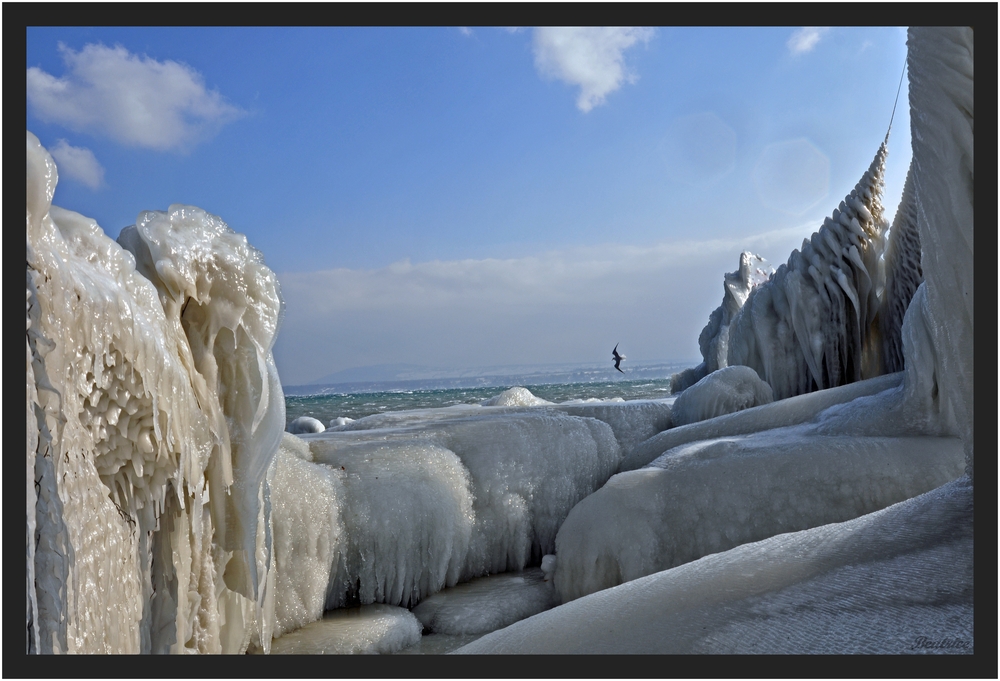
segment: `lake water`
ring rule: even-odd
[[[483,387],[323,394],[310,396],[286,395],[286,424],[303,415],[318,419],[325,425],[337,417],[360,418],[374,414],[414,409],[447,407],[458,404],[478,404],[514,386]],[[590,399],[609,400],[617,398],[626,400],[659,399],[670,396],[670,378],[625,380],[603,382],[521,385],[537,397],[556,403]]]

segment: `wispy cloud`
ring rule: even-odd
[[[473,32],[469,27],[465,26],[460,26],[459,29],[460,33],[465,36],[472,36]]]
[[[104,169],[97,160],[92,151],[86,148],[74,147],[68,144],[66,140],[60,139],[48,150],[57,164],[58,171],[61,177],[69,177],[77,180],[91,189],[98,189],[104,184]]]
[[[628,341],[631,356],[661,359],[697,357],[697,337],[723,294],[723,274],[737,269],[740,251],[752,250],[778,265],[810,230],[804,226],[737,239],[664,243],[648,247],[609,245],[577,248],[512,259],[477,259],[412,263],[406,260],[377,270],[340,269],[279,274],[287,312],[274,351],[280,374],[286,384],[304,383],[341,369],[392,362],[464,367],[531,362],[543,363],[603,360],[616,340]]]
[[[643,27],[539,27],[534,30],[533,47],[536,68],[543,77],[554,78],[581,87],[576,106],[582,111],[587,112],[604,102],[608,94],[618,89],[624,81],[635,82],[637,76],[628,72],[624,63],[624,51],[639,42],[648,42],[654,35],[654,29]]]
[[[186,65],[170,60],[161,62],[146,56],[135,55],[120,46],[112,48],[99,44],[87,44],[79,53],[60,43],[59,49],[68,70],[60,79],[36,67],[27,68],[27,99],[34,113],[44,121],[59,124],[73,130],[103,134],[124,144],[160,150],[186,149],[214,134],[223,125],[241,116],[244,112],[226,101],[219,92],[207,89],[200,73]]]
[[[787,42],[787,46],[793,55],[803,54],[811,51],[819,42],[825,33],[829,31],[829,27],[802,27],[792,34]]]

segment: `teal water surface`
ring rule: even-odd
[[[308,416],[318,419],[325,425],[335,418],[344,417],[355,419],[374,414],[415,409],[447,407],[458,404],[477,404],[499,394],[511,386],[349,393],[302,396],[286,396],[286,424],[301,416]],[[670,378],[598,382],[531,385],[522,386],[538,397],[554,403],[591,399],[609,400],[617,398],[626,400],[657,399],[670,397]]]

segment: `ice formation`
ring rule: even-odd
[[[546,583],[543,571],[537,568],[531,568],[520,572],[511,572],[475,579],[442,591],[422,601],[412,611],[428,632],[456,635],[488,633],[549,609],[559,603],[550,581]]]
[[[341,510],[345,500],[344,472],[313,463],[307,442],[286,433],[275,458],[275,469],[271,487],[271,501],[274,533],[275,577],[275,619],[273,635],[279,636],[323,617],[331,571],[335,562],[342,560],[346,539]]]
[[[187,224],[170,223],[157,235],[157,215],[145,214],[130,242],[139,258],[107,237],[93,220],[51,205],[57,180],[55,163],[30,131],[27,135],[27,255],[29,398],[28,466],[34,492],[28,499],[29,553],[29,652],[238,652],[255,637],[270,641],[273,573],[265,475],[280,437],[284,405],[269,349],[281,314],[276,280],[253,251],[218,219],[193,209],[172,207],[188,218]]]
[[[672,449],[648,467],[619,474],[574,507],[557,534],[555,584],[563,602],[708,555],[779,534],[852,519],[928,491],[959,477],[965,468],[962,447],[958,438],[818,436],[812,423],[742,436],[700,441]]]
[[[884,248],[885,222],[881,203],[887,136],[860,182],[816,232],[780,266],[768,282],[754,289],[729,326],[728,364],[750,366],[771,386],[776,400],[852,382],[879,374],[876,315],[879,303],[877,294],[881,287],[879,260]]]
[[[922,281],[920,238],[917,220],[912,166],[907,175],[901,199],[889,233],[884,259],[885,273],[885,288],[881,298],[879,314],[879,333],[881,337],[881,366],[883,374],[902,371],[904,367],[902,336],[902,326],[905,313],[917,288]]]
[[[528,390],[522,387],[512,387],[491,398],[489,398],[481,402],[481,406],[531,406],[551,403],[535,396]]]
[[[345,500],[341,511],[347,538],[343,562],[334,566],[326,607],[377,602],[409,606],[447,587],[478,576],[524,569],[554,550],[556,532],[573,505],[602,485],[618,467],[621,450],[609,425],[595,419],[574,417],[544,407],[492,408],[466,407],[385,414],[359,419],[341,430],[310,436],[308,442],[314,461],[344,471]]]
[[[405,608],[382,604],[373,604],[367,606],[341,609],[329,612],[323,618],[275,640],[271,647],[271,654],[317,655],[382,654],[395,653],[420,642],[422,626],[415,616]]]
[[[486,636],[458,651],[464,653],[689,653],[806,652],[871,653],[972,652],[973,624],[972,524],[973,516],[972,233],[972,96],[973,30],[960,28],[911,28],[908,35],[913,157],[912,175],[924,279],[905,312],[901,332],[905,372],[896,374],[791,399],[661,433],[636,448],[640,458],[667,448],[653,467],[622,473],[574,508],[557,537],[556,585],[566,598],[586,593],[621,578],[656,554],[701,544],[702,558],[586,596]],[[822,513],[868,513],[851,520],[830,523],[753,542],[751,528],[820,509]],[[956,476],[964,465],[965,476],[871,514],[866,504],[884,505],[939,476]],[[797,426],[706,441],[713,431],[751,432],[793,418],[797,410],[812,422]],[[816,414],[827,393],[837,393],[835,404]],[[839,399],[855,388],[870,393],[849,401]],[[582,526],[604,518],[603,530]],[[927,642],[928,630],[941,640]],[[759,465],[741,468],[756,457]]]
[[[709,374],[728,365],[729,330],[731,322],[744,305],[751,291],[767,281],[775,270],[764,258],[745,250],[741,255],[738,269],[734,272],[724,274],[724,295],[722,304],[711,313],[708,324],[704,327],[699,337],[699,345],[704,361],[698,366],[673,375],[671,381],[671,391],[676,394],[684,390]]]
[[[774,400],[770,386],[763,382],[754,370],[744,366],[734,365],[715,370],[681,393],[673,404],[671,413],[674,426],[681,426],[770,403]]]
[[[728,436],[743,435],[802,423],[813,420],[822,412],[834,405],[856,401],[860,398],[900,389],[904,381],[904,375],[900,372],[812,393],[808,393],[699,422],[677,427],[658,433],[639,443],[623,456],[620,470],[625,471],[643,467],[670,449],[691,442]],[[936,434],[944,434],[939,431],[927,431]]]
[[[93,221],[51,205],[57,177],[54,162],[29,132],[27,160],[27,648],[33,652],[243,652],[250,646],[275,652],[387,653],[420,647],[421,622],[401,606],[414,606],[431,628],[452,632],[491,629],[542,608],[553,587],[567,603],[486,635],[461,653],[909,652],[925,630],[971,646],[973,418],[972,30],[965,28],[910,29],[908,57],[914,152],[907,192],[888,246],[886,294],[877,301],[883,224],[878,197],[885,144],[856,190],[768,282],[757,287],[742,265],[703,335],[706,364],[747,365],[770,384],[778,401],[684,425],[684,404],[661,401],[548,404],[522,389],[496,396],[495,403],[344,419],[301,439],[283,432],[283,401],[270,351],[282,312],[277,282],[258,254],[218,218],[186,205],[142,214],[114,243]],[[481,586],[537,574],[544,577],[482,602]],[[890,347],[902,347],[902,372],[864,379],[894,366]],[[468,633],[440,634],[429,650],[445,650]],[[913,224],[918,234],[923,282],[915,286]],[[466,599],[494,605],[468,612]],[[493,578],[442,591],[486,574]]]
[[[317,419],[307,416],[302,416],[292,421],[287,427],[286,431],[291,434],[320,433],[325,431],[326,427]]]
[[[720,553],[586,596],[489,634],[455,651],[459,654],[714,654],[742,653],[913,654],[924,652],[973,652],[973,589],[972,485],[966,477],[924,494],[855,520],[777,536]],[[921,647],[929,634],[938,642],[954,642],[951,648]]]
[[[575,416],[597,419],[609,425],[621,448],[623,458],[628,456],[642,442],[671,427],[672,423],[670,400],[663,400],[599,401],[580,403],[563,403],[555,406],[554,410]]]

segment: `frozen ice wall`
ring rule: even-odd
[[[771,386],[776,400],[852,382],[879,374],[876,316],[879,304],[877,294],[881,287],[879,262],[884,246],[885,223],[881,201],[886,150],[885,141],[859,183],[811,238],[804,241],[800,250],[793,251],[787,263],[780,266],[768,282],[754,289],[730,325],[728,363],[750,366]]]
[[[30,131],[27,135],[28,473],[33,493],[28,495],[28,584],[29,650],[36,652],[239,652],[258,634],[270,640],[269,567],[272,561],[265,475],[282,432],[283,400],[269,351],[281,312],[274,275],[217,219],[193,209],[180,209],[198,225],[172,225],[169,246],[137,249],[139,259],[106,236],[93,220],[51,205],[57,180],[56,164]],[[221,337],[218,352],[231,355],[221,362],[212,357],[211,340]],[[156,282],[143,275],[156,272]]]
[[[323,618],[327,590],[333,565],[343,559],[346,540],[342,509],[345,502],[344,472],[313,463],[307,442],[285,433],[275,458],[270,500],[273,516],[275,571],[275,618],[273,635],[277,636]]]
[[[918,307],[908,312],[904,325],[923,326],[923,332],[910,331],[913,336],[925,338],[924,352],[933,354],[937,385],[951,409],[964,443],[969,476],[973,475],[973,268],[974,261],[973,170],[973,67],[974,63],[973,32],[971,27],[919,28],[909,29],[907,63],[909,75],[914,178],[924,291]],[[925,384],[921,397],[927,400],[935,386]]]
[[[681,372],[672,376],[671,387],[673,393],[681,392],[709,374],[728,365],[728,353],[730,324],[745,303],[751,291],[767,281],[775,270],[766,260],[746,250],[740,257],[739,268],[734,272],[724,274],[724,296],[722,304],[711,313],[708,324],[704,327],[699,337],[699,345],[704,361],[696,367]]]
[[[330,467],[342,476],[344,492],[341,514],[346,536],[342,562],[334,561],[326,607],[379,602],[410,607],[447,586],[479,576],[517,570],[539,563],[543,555],[554,551],[556,533],[572,506],[606,482],[618,465],[622,451],[609,425],[597,419],[567,415],[551,407],[483,407],[479,405],[378,415],[357,420],[339,430],[306,436],[314,462]]]
[[[905,313],[917,288],[922,281],[920,238],[917,222],[913,169],[907,173],[902,196],[890,230],[884,259],[885,267],[885,288],[880,302],[879,319],[879,330],[882,344],[881,353],[882,373],[890,373],[904,370],[902,326]]]

